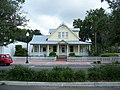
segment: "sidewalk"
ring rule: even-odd
[[[29,63],[27,63],[28,66],[28,64],[31,65],[91,65],[91,63],[89,62],[79,62],[81,61],[77,62],[73,62],[61,61],[53,61],[49,62],[37,61],[29,61]],[[14,59],[13,64],[26,64],[25,62],[25,60],[15,60]]]
[[[0,85],[12,85],[27,86],[37,86],[52,87],[120,87],[120,82],[29,82],[15,81],[0,81]]]

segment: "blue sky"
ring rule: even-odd
[[[26,0],[25,4],[23,5],[23,9],[26,13],[27,11],[26,16],[28,20],[29,18],[28,26],[25,28],[33,29],[37,29],[41,31],[41,33],[47,35],[49,30],[49,29],[53,28],[57,28],[60,24],[64,22],[67,25],[71,28],[73,27],[72,24],[74,20],[75,19],[79,19],[77,18],[84,19],[87,10],[89,11],[90,9],[94,9],[102,7],[107,10],[108,6],[106,2],[102,3],[101,2],[100,0]]]

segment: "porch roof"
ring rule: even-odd
[[[47,41],[48,35],[34,35],[33,38],[29,43],[32,44],[63,44],[59,42],[62,42],[60,41]],[[65,41],[65,44],[80,44],[84,45],[87,44],[91,44],[91,43],[80,41]]]

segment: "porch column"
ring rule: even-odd
[[[49,56],[49,45],[47,45],[47,56]]]
[[[91,45],[87,46],[89,47],[89,52],[91,49]]]
[[[34,53],[34,44],[33,47],[32,53]]]
[[[67,56],[69,56],[69,47],[67,43]]]
[[[80,45],[78,45],[78,56],[80,56]]]
[[[57,46],[57,54],[59,57],[59,43]]]
[[[39,45],[39,55],[41,55],[41,45]]]

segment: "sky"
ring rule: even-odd
[[[26,11],[26,18],[29,19],[29,23],[28,21],[26,29],[27,28],[32,29],[36,30],[34,29],[40,30],[41,33],[45,35],[48,35],[49,29],[57,28],[60,24],[64,23],[65,24],[70,28],[73,28],[73,23],[74,19],[79,19],[77,18],[84,19],[85,15],[86,15],[86,11],[89,11],[90,9],[94,9],[103,7],[106,11],[108,8],[108,4],[105,2],[101,3],[101,0],[26,0],[25,4],[23,5],[23,9],[25,13]]]

